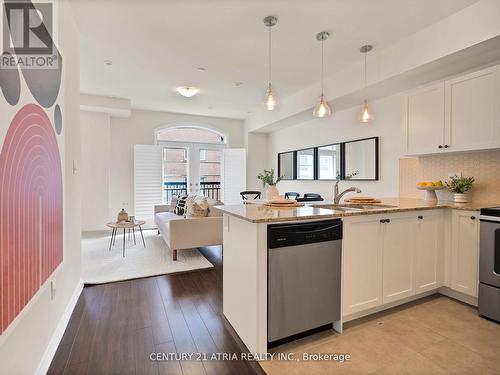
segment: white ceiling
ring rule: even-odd
[[[478,0],[176,0],[72,0],[81,35],[81,91],[85,93],[130,98],[134,108],[141,108],[221,117],[244,118],[261,106],[267,78],[267,30],[262,21],[266,15],[278,16],[278,25],[273,28],[273,83],[281,99],[302,89],[319,80],[320,46],[315,37],[316,33],[323,30],[330,31],[332,35],[325,45],[326,73],[333,73],[363,59],[358,48],[367,42],[381,49],[476,2]],[[201,92],[193,98],[184,98],[175,92],[175,87],[184,85],[197,86]],[[113,66],[105,65],[103,60],[113,60]],[[205,72],[197,71],[198,67],[206,68]],[[242,86],[236,87],[234,82],[242,82]]]

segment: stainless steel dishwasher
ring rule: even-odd
[[[331,328],[333,322],[340,320],[341,272],[341,255],[342,223],[340,219],[308,223],[286,224],[274,224],[268,226],[268,347],[273,347],[294,339],[326,329]]]

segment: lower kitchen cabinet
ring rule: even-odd
[[[442,286],[444,278],[444,240],[443,236],[444,232],[444,214],[442,210],[429,210],[417,214],[417,234],[415,242],[415,294],[422,293]]]
[[[342,285],[343,291],[342,295],[343,301],[343,315],[347,315],[368,309],[380,305],[382,302],[381,286],[382,282],[382,236],[383,226],[379,221],[383,218],[379,215],[367,215],[344,220],[343,253],[343,280]]]
[[[415,294],[415,286],[414,277],[415,273],[414,254],[416,234],[417,218],[413,212],[403,214],[393,215],[386,218],[384,223],[383,240],[383,298],[382,303],[389,303]]]
[[[453,210],[452,215],[451,240],[451,288],[455,290],[477,298],[478,282],[478,266],[479,244],[479,222],[478,213],[474,211],[469,211]]]
[[[369,215],[344,219],[343,258],[343,316],[346,316],[409,297],[415,294],[439,288],[443,281],[443,210],[425,210],[391,214]]]

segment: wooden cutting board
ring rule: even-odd
[[[268,202],[264,204],[267,206],[274,207],[281,207],[279,208],[289,207],[291,208],[304,206],[304,203],[300,202],[299,202],[284,204]]]
[[[351,203],[374,203],[374,204],[378,203],[382,203],[382,201],[378,199],[370,198],[363,199],[357,198],[358,199],[349,198],[351,199],[347,199],[344,201]]]

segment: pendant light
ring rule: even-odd
[[[362,105],[361,111],[358,116],[358,120],[362,123],[368,123],[374,119],[374,115],[369,109],[367,102],[366,97]],[[367,53],[373,49],[372,45],[365,45],[360,48],[360,52],[364,54],[364,86],[365,94],[366,96],[367,76]]]
[[[331,116],[332,112],[331,108],[325,100],[324,95],[323,89],[324,83],[324,41],[327,40],[330,34],[324,31],[317,34],[316,39],[321,42],[321,92],[320,99],[317,105],[314,107],[313,114],[314,117],[322,118]]]
[[[277,105],[277,98],[276,94],[273,89],[271,82],[271,75],[272,53],[271,46],[272,48],[271,40],[272,42],[271,35],[271,28],[277,24],[277,18],[274,16],[268,16],[264,18],[264,23],[267,28],[268,26],[268,66],[269,70],[268,75],[268,85],[264,99],[264,103],[267,110],[274,110]]]

